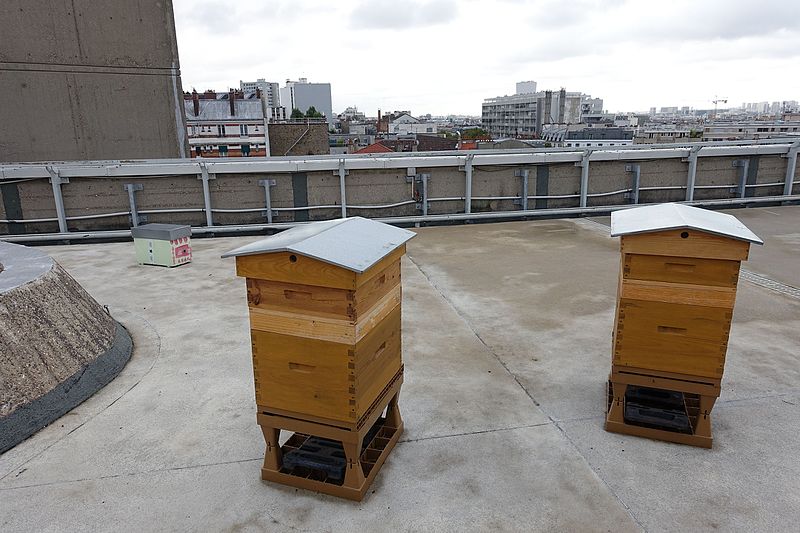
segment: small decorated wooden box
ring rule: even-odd
[[[662,204],[619,211],[612,213],[612,236],[621,236],[621,262],[613,343],[613,360],[610,384],[608,429],[621,431],[622,413],[631,414],[630,406],[625,406],[625,391],[632,392],[646,426],[654,426],[657,418],[685,418],[685,436],[653,435],[658,438],[710,447],[710,410],[720,390],[727,350],[741,261],[747,260],[751,243],[763,244],[761,240],[733,216],[679,204]],[[677,413],[665,408],[667,395],[654,389],[679,393],[673,399],[682,405]],[[642,398],[655,398],[660,395],[663,401],[650,410]],[[645,430],[628,428],[628,433],[642,434]]]
[[[131,228],[131,234],[133,238],[137,262],[142,264],[172,267],[191,262],[192,257],[191,242],[191,228],[187,225],[179,225],[154,223]]]
[[[367,413],[384,390],[401,370],[401,297],[400,260],[405,251],[405,242],[414,236],[413,232],[359,217],[354,217],[299,226],[228,253],[225,257],[236,256],[236,274],[246,278],[251,333],[256,402],[260,409],[273,413],[299,415],[327,421],[354,423]]]

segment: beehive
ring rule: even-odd
[[[612,236],[621,236],[621,261],[613,345],[612,382],[666,389],[715,398],[719,393],[719,384],[723,374],[741,261],[748,259],[750,243],[762,244],[761,240],[733,216],[678,204],[663,204],[615,212],[612,216]],[[708,399],[696,415],[709,416],[713,400]],[[687,383],[708,385],[706,389],[697,389]]]
[[[405,252],[405,242],[415,235],[411,232],[366,219],[355,217],[300,226],[225,254],[236,257],[236,274],[246,278],[257,406],[276,412],[290,412],[335,421],[353,422],[361,418],[402,366],[400,329],[401,291],[400,259]]]
[[[172,267],[191,262],[192,257],[191,240],[191,226],[154,223],[131,228],[131,234],[133,238],[137,262],[141,265],[154,265]]]

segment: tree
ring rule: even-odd
[[[322,113],[318,112],[314,106],[310,106],[306,112],[305,115],[306,118],[324,118],[324,115]]]
[[[462,135],[462,139],[474,139],[485,138],[489,136],[488,132],[481,128],[471,128],[463,130]]]
[[[292,119],[300,119],[305,118],[305,116],[301,110],[297,108],[293,108],[290,117]]]

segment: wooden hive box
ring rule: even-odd
[[[741,262],[747,259],[751,243],[764,244],[761,240],[733,216],[679,204],[662,204],[614,212],[612,216],[612,236],[621,236],[621,261],[613,345],[613,364],[616,370],[624,369],[651,375],[703,377],[718,380],[722,378]]]
[[[414,236],[413,232],[358,217],[302,225],[225,254],[236,257],[236,274],[246,278],[251,334],[256,402],[260,411],[334,424],[354,424],[364,417],[402,368],[401,349],[401,278],[400,261],[405,252],[405,243]]]

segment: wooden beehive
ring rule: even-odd
[[[237,274],[246,278],[250,321],[256,402],[261,411],[327,422],[355,423],[368,413],[373,404],[402,368],[401,347],[401,307],[400,260],[405,251],[405,244],[415,233],[363,218],[356,217],[299,226],[225,255],[235,256]]]
[[[730,215],[677,204],[664,204],[616,212],[612,215],[612,236],[621,236],[621,264],[614,336],[613,365],[649,371],[713,378],[722,378],[736,293],[740,262],[747,259],[751,242],[763,242],[736,219]]]
[[[678,204],[662,204],[612,213],[612,236],[621,236],[621,263],[613,340],[613,362],[608,384],[606,429],[610,431],[711,448],[711,410],[720,392],[741,261],[747,259],[751,243],[763,244],[761,240],[732,216]]]

